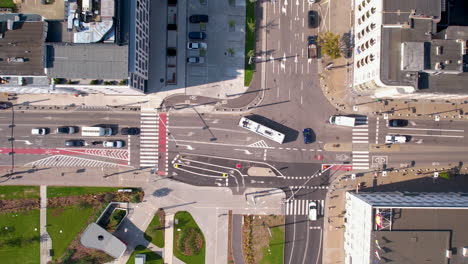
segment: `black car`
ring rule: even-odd
[[[190,24],[191,23],[208,23],[208,15],[193,15],[189,17]]]
[[[205,32],[189,32],[189,35],[188,35],[190,39],[197,40],[202,40],[206,39],[206,35],[207,36]]]
[[[85,145],[85,141],[83,140],[66,140],[65,142],[65,146],[68,147],[81,147]]]
[[[406,127],[408,124],[408,120],[398,119],[392,119],[388,121],[388,125],[391,127]]]
[[[7,109],[12,107],[14,105],[10,102],[0,102],[0,109]]]
[[[308,13],[308,24],[310,28],[316,28],[318,25],[318,13],[316,11],[312,10],[311,9]]]
[[[56,133],[59,134],[73,134],[79,131],[78,130],[76,127],[66,126],[61,126],[63,127],[59,127],[56,129]]]
[[[139,135],[140,133],[140,129],[135,127],[131,127],[127,128],[122,128],[121,131],[121,135]]]

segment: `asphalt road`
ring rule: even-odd
[[[73,134],[56,134],[55,129],[60,126],[101,126],[112,127],[117,133],[122,127],[133,126],[139,126],[137,113],[109,111],[75,111],[61,112],[39,111],[0,111],[0,129],[1,133],[0,152],[3,157],[0,161],[0,166],[15,166],[78,167],[111,167],[136,165],[138,161],[130,159],[137,156],[139,143],[136,136],[125,136],[118,134],[107,137],[82,137],[80,132]],[[101,145],[92,145],[92,141],[104,141],[107,140],[124,140],[125,144],[124,148],[105,148]],[[86,143],[85,147],[72,148],[64,146],[64,142],[71,139],[83,139]],[[44,135],[31,135],[31,128],[50,128],[50,134]]]

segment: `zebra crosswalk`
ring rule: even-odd
[[[159,120],[157,111],[142,111],[140,114],[140,123],[141,121],[140,130],[140,167],[153,167],[157,166],[158,162],[158,122]]]
[[[368,120],[367,116],[362,116],[364,117],[357,117],[356,120],[356,125],[352,130],[352,142],[353,144],[360,143],[368,144],[369,142],[369,135]]]
[[[289,199],[291,200],[287,201],[285,211],[285,215],[308,215],[309,211],[309,203],[311,202],[315,202],[317,206],[317,215],[324,215],[324,200],[303,200]]]
[[[352,168],[355,169],[369,169],[369,151],[352,151]]]

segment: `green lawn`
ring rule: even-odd
[[[0,263],[19,264],[40,264],[40,247],[39,243],[40,235],[40,223],[39,210],[33,210],[25,212],[0,214]],[[9,229],[5,229],[6,226]]]
[[[245,60],[244,85],[249,86],[253,77],[253,73],[255,68],[255,64],[249,64],[249,56],[247,56],[248,52],[251,50],[255,51],[255,30],[248,26],[249,23],[255,23],[255,3],[248,0],[246,0],[246,12],[245,45]]]
[[[140,246],[137,246],[131,256],[127,262],[127,264],[134,264],[135,262],[135,255],[138,254],[145,254],[146,256],[146,264],[164,264],[164,262],[161,256],[160,256],[144,246],[138,245]]]
[[[205,239],[201,231],[191,215],[191,214],[186,211],[180,211],[175,214],[174,222],[178,220],[178,224],[174,226],[174,240],[173,251],[175,256],[179,259],[186,263],[195,264],[201,264],[205,263],[205,248],[206,246]],[[199,254],[195,254],[190,256],[184,255],[179,249],[178,244],[178,240],[182,237],[190,235],[189,232],[195,230],[199,230],[202,237],[203,243],[202,247]],[[182,231],[177,231],[179,229]]]
[[[84,208],[79,208],[77,205],[65,207],[49,208],[47,210],[47,230],[52,240],[52,248],[54,252],[53,260],[57,260],[63,254],[70,244],[78,234],[82,230],[86,227],[86,224],[95,211],[94,207]]]
[[[40,191],[39,186],[0,186],[0,199],[19,199],[36,198],[40,198]]]
[[[285,244],[284,235],[285,237],[284,226],[280,226],[278,227],[271,228],[272,237],[270,239],[269,245],[271,252],[272,253],[268,252],[268,246],[263,248],[263,257],[261,261],[259,262],[262,264],[283,264],[284,242]]]
[[[51,187],[47,187],[47,196],[48,198],[55,197],[76,196],[78,195],[97,194],[112,192],[114,192],[122,188],[110,187],[63,187],[53,186]]]
[[[164,248],[164,233],[162,229],[160,218],[158,214],[155,214],[154,217],[145,232],[145,239],[146,239],[151,242],[157,246],[161,248]]]
[[[13,0],[0,0],[0,7],[7,8],[11,8],[15,7],[14,2],[13,4]]]

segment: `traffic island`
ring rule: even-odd
[[[344,152],[348,152],[352,151],[352,143],[326,143],[324,146],[324,150],[327,151]]]

